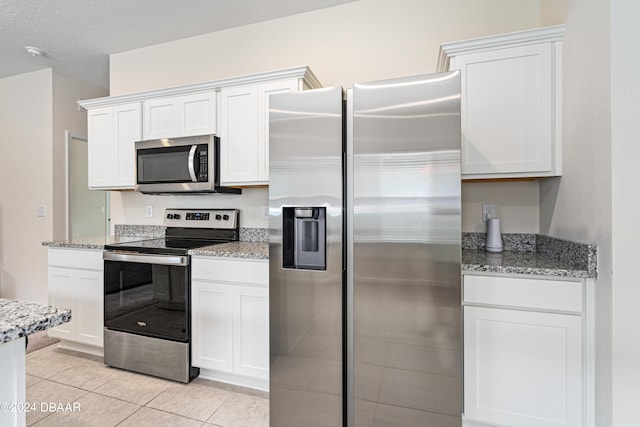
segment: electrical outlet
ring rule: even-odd
[[[261,217],[264,221],[265,220],[269,218],[269,207],[265,205],[261,207]]]
[[[45,217],[46,215],[46,205],[37,205],[37,217]]]
[[[153,206],[151,205],[146,205],[146,216],[150,218],[153,217]]]
[[[496,204],[494,203],[483,203],[482,206],[482,221],[485,222],[489,219],[497,217],[496,216]]]

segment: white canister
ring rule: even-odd
[[[489,252],[503,252],[503,244],[500,227],[500,218],[492,218],[487,220],[487,232],[486,237],[485,250]]]

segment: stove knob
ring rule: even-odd
[[[172,217],[172,214],[167,214],[166,217],[168,219],[172,219],[173,215]]]
[[[222,217],[220,214],[216,214],[215,217],[215,219],[219,221],[220,219],[221,221]]]
[[[174,219],[179,220],[181,216],[179,215],[181,214],[174,214],[173,217]]]
[[[228,219],[229,221],[229,215],[225,215],[227,214],[223,215],[223,220],[227,221]]]

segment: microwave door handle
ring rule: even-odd
[[[197,179],[195,171],[195,157],[197,149],[197,145],[192,145],[189,153],[188,162],[188,169],[192,182],[197,182]]]

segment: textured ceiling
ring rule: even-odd
[[[108,55],[129,50],[194,36],[351,2],[356,0],[82,0],[0,0],[0,78],[51,67],[60,75],[84,80],[108,89]],[[24,51],[27,45],[35,46],[47,53],[42,57],[32,57]]]

